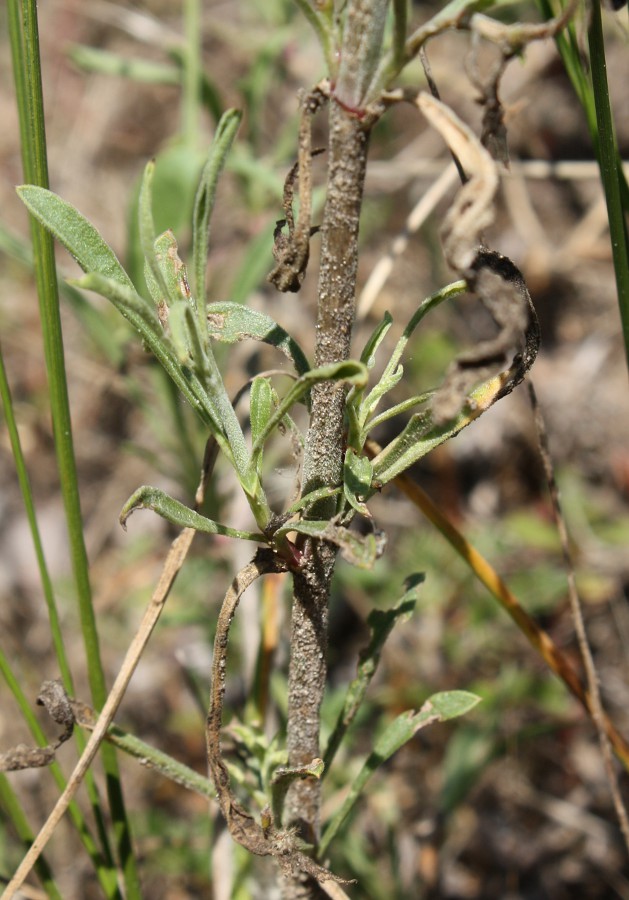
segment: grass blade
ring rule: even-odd
[[[54,440],[70,544],[71,558],[93,702],[99,708],[104,704],[107,693],[95,622],[84,539],[65,369],[55,262],[52,237],[36,220],[31,219],[34,262],[44,342],[44,355],[49,384]],[[46,144],[37,16],[35,0],[24,0],[22,6],[23,64],[18,57],[13,69],[21,67],[24,76],[18,97],[21,135],[24,140],[23,163],[26,181],[44,188],[48,187]],[[131,900],[140,899],[140,885],[130,844],[130,831],[125,811],[114,748],[103,748],[103,759],[120,863],[123,869],[127,896]],[[20,21],[17,0],[11,0],[11,15],[16,23]]]
[[[111,858],[107,859],[99,851],[78,805],[73,802],[69,808],[70,817],[92,862],[95,872],[105,896],[109,900],[121,900],[117,882],[117,872]],[[41,747],[49,743],[33,712],[31,704],[25,695],[4,653],[0,649],[0,673],[14,697],[23,718],[35,740]],[[66,785],[66,781],[58,764],[54,762],[48,768],[59,790],[63,791]],[[96,797],[96,804],[92,804],[94,811],[99,818],[98,797]],[[82,750],[85,745],[85,740],[81,734],[80,746]],[[100,826],[97,820],[97,824],[100,832]]]
[[[588,36],[590,53],[592,84],[596,115],[599,163],[607,207],[613,259],[626,357],[629,367],[629,241],[625,216],[621,194],[620,178],[624,179],[620,160],[611,110],[607,77],[600,3],[593,3]]]
[[[0,773],[0,803],[4,808],[9,816],[18,835],[26,850],[31,845],[34,836],[18,799],[13,791],[7,778],[4,773]],[[48,897],[54,900],[64,900],[55,883],[50,869],[43,855],[37,862],[35,868]]]

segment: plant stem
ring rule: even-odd
[[[57,285],[57,277],[52,236],[31,217],[34,267],[38,292],[46,369],[48,377],[55,449],[70,545],[70,553],[88,668],[88,673],[94,705],[99,707],[104,704],[107,694],[104,672],[102,667],[89,579],[88,561],[85,547],[66,376]],[[14,44],[22,44],[17,48],[16,78],[20,133],[23,144],[22,155],[25,181],[48,188],[48,171],[37,6],[35,0],[15,0],[10,6]],[[115,750],[104,746],[102,755],[119,862],[123,872],[126,895],[129,900],[141,897],[140,885],[131,844],[130,829],[125,809]],[[91,800],[106,858],[111,856],[97,792],[88,779]]]
[[[362,201],[369,133],[363,122],[349,114],[333,101],[330,107],[330,133],[327,196],[323,222],[315,357],[317,366],[348,358],[354,317],[359,218]],[[288,709],[287,742],[290,767],[306,765],[319,755],[320,707],[327,675],[328,605],[336,551],[324,542],[312,542],[306,565],[294,579]],[[311,421],[305,449],[303,494],[325,486],[335,487],[342,482],[345,389],[333,383],[324,383],[313,388]],[[319,834],[320,783],[313,778],[295,781],[290,787],[286,802],[287,824],[298,826],[305,840],[316,845]],[[285,897],[290,898],[324,896],[313,879],[296,878],[285,885]],[[335,509],[335,497],[317,503],[311,514],[318,517],[333,516]]]
[[[598,158],[607,207],[613,260],[626,358],[629,367],[629,239],[622,199],[621,187],[622,167],[618,150],[610,102],[600,5],[596,2],[592,7],[588,38],[592,70],[592,86],[596,115],[598,142]]]

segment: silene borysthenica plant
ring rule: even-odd
[[[315,359],[311,364],[293,337],[267,315],[233,303],[206,299],[207,252],[216,185],[240,123],[240,113],[232,109],[222,116],[195,197],[190,265],[181,260],[173,231],[155,234],[152,189],[154,163],[146,165],[139,198],[139,228],[150,300],[144,298],[97,230],[70,204],[41,186],[25,185],[17,190],[30,213],[71,253],[85,273],[74,285],[104,296],[131,324],[207,428],[208,444],[196,506],[192,509],[155,487],[141,486],[120,513],[123,525],[134,510],[147,507],[184,530],[171,549],[162,584],[146,616],[141,639],[134,643],[77,767],[42,834],[35,841],[4,896],[13,897],[69,803],[105,734],[195,531],[226,536],[256,545],[252,561],[236,574],[226,594],[217,622],[206,736],[211,786],[233,838],[254,854],[275,858],[286,897],[315,897],[343,879],[324,867],[328,848],[372,772],[424,726],[468,712],[479,698],[462,690],[432,696],[420,710],[402,713],[378,740],[340,810],[326,824],[320,821],[321,786],[346,732],[358,712],[387,634],[412,610],[419,579],[410,576],[404,596],[386,613],[373,613],[369,620],[372,636],[325,750],[321,752],[319,713],[326,681],[328,603],[337,552],[354,565],[370,568],[384,549],[385,537],[377,528],[368,507],[370,498],[435,447],[448,440],[519,383],[534,362],[539,343],[538,321],[523,279],[515,264],[484,244],[484,233],[493,220],[498,179],[495,158],[505,159],[506,141],[498,90],[507,62],[531,41],[556,35],[571,18],[575,2],[546,24],[504,24],[483,14],[486,0],[454,0],[409,35],[406,0],[296,0],[319,38],[328,75],[302,98],[297,161],[285,180],[284,214],[275,231],[275,266],[268,279],[281,291],[299,291],[307,269],[311,233],[321,231]],[[403,103],[422,114],[447,143],[460,169],[463,183],[442,225],[443,252],[457,279],[419,304],[376,382],[371,377],[393,319],[387,312],[357,359],[350,358],[358,253],[358,233],[370,131],[391,106]],[[263,575],[282,572],[292,576],[293,594],[285,752],[251,727],[238,726],[259,773],[257,789],[233,788],[237,768],[221,752],[221,729],[230,629],[242,592]],[[475,293],[497,322],[497,336],[466,351],[452,363],[440,388],[386,406],[387,395],[403,380],[403,356],[416,328],[437,305],[466,290]],[[399,76],[435,36],[453,27],[471,32],[473,49],[486,40],[498,47],[499,61],[477,84],[485,107],[481,140],[435,94],[397,87]],[[212,352],[215,343],[231,345],[244,339],[264,341],[286,356],[295,370],[291,387],[281,394],[270,375],[260,374],[250,381],[250,420],[243,429]],[[250,508],[256,531],[244,531],[206,518],[198,510],[218,452],[229,462]],[[279,433],[303,458],[300,490],[278,511],[271,508],[265,487],[265,447]],[[322,224],[316,230],[311,224],[311,119],[326,108],[329,117],[328,180]],[[384,447],[377,446],[371,434],[380,423],[409,412],[405,428]],[[298,403],[308,408],[308,427],[302,434],[291,412]]]

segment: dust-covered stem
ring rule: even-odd
[[[333,101],[331,105],[327,195],[323,222],[316,336],[316,366],[348,358],[354,317],[356,276],[358,257],[358,231],[368,144],[368,128]],[[314,542],[306,551],[306,565],[294,579],[287,740],[290,766],[306,765],[319,755],[320,706],[326,679],[326,655],[328,639],[328,604],[335,557],[335,549],[323,542]],[[304,463],[304,494],[326,485],[336,486],[342,483],[344,410],[345,387],[326,382],[313,388],[311,423],[307,438]],[[297,824],[306,840],[316,844],[319,832],[320,783],[313,778],[296,781],[289,790],[286,805],[288,823]],[[287,886],[286,897],[317,897],[316,886],[295,883]],[[335,514],[333,499],[319,503],[314,514],[322,518]]]

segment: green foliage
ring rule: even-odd
[[[402,714],[386,726],[382,734],[375,740],[373,749],[353,783],[346,799],[339,810],[330,821],[325,829],[320,843],[321,851],[324,852],[358,800],[365,786],[376,770],[383,764],[421,729],[436,722],[442,722],[463,715],[473,709],[480,700],[478,696],[465,691],[450,691],[436,694],[429,698],[418,712],[409,711]]]
[[[86,273],[71,289],[94,291],[108,300],[127,320],[171,380],[170,395],[159,399],[182,425],[176,440],[184,442],[187,425],[177,409],[180,392],[235,473],[259,531],[235,529],[189,508],[159,488],[144,485],[135,491],[121,511],[122,524],[135,509],[147,507],[175,526],[269,545],[296,568],[300,557],[286,551],[296,535],[332,543],[355,569],[341,576],[354,586],[367,586],[373,609],[366,619],[371,633],[358,661],[357,674],[339,699],[337,720],[328,722],[330,736],[323,759],[300,769],[287,769],[282,732],[269,739],[260,723],[231,723],[229,732],[246,765],[229,765],[232,779],[261,812],[281,822],[284,795],[292,780],[304,777],[329,778],[340,747],[350,756],[353,730],[362,715],[380,724],[343,803],[326,823],[320,850],[323,855],[353,814],[372,776],[423,727],[466,714],[477,705],[482,690],[436,692],[420,706],[392,716],[385,703],[366,697],[386,642],[396,624],[406,622],[421,599],[417,581],[391,606],[391,572],[384,561],[380,573],[371,571],[383,548],[367,503],[382,487],[460,431],[494,396],[491,381],[476,388],[455,420],[436,427],[430,408],[431,390],[384,404],[405,379],[403,357],[423,318],[444,301],[467,289],[463,280],[447,286],[419,304],[377,381],[372,377],[394,318],[387,312],[366,343],[359,359],[313,369],[297,340],[269,316],[242,305],[268,269],[273,226],[268,224],[244,251],[242,265],[234,272],[229,302],[208,302],[206,274],[211,222],[219,179],[228,162],[242,114],[230,109],[219,119],[214,141],[206,158],[185,137],[160,153],[144,172],[132,225],[127,272],[95,227],[68,203],[35,182],[17,190],[33,217],[65,246]],[[359,113],[397,78],[413,53],[432,36],[463,23],[489,5],[485,0],[454,0],[408,38],[406,2],[387,3],[365,3],[371,15],[365,33],[349,33],[331,3],[296,0],[319,40],[338,100]],[[273,516],[266,485],[270,454],[264,455],[270,440],[298,430],[292,415],[298,404],[309,407],[312,388],[329,381],[346,387],[347,446],[341,487],[328,485],[285,506]],[[255,375],[249,388],[249,421],[243,425],[228,394],[215,346],[222,350],[244,340],[266,343],[284,355],[294,370],[289,388],[280,394],[271,375]],[[476,721],[449,740],[444,763],[443,812],[453,811],[502,747],[494,725]],[[240,90],[251,101],[252,133],[260,129],[262,100],[275,76],[277,60],[289,32],[278,27],[272,42],[261,50]],[[80,52],[79,64],[140,80],[184,84],[188,62],[180,55],[172,67],[91,55]],[[208,796],[210,783],[116,728],[111,740],[127,753],[146,761],[166,777]],[[544,611],[562,594],[563,577],[554,566],[538,561],[516,578]],[[522,545],[530,554],[556,551],[553,535],[535,519],[520,517],[507,523],[501,549]],[[247,183],[252,198],[282,189],[273,167],[237,148],[230,165]],[[171,822],[156,821],[147,830],[171,836],[172,848],[161,861],[165,869],[184,865],[204,874],[206,857],[187,848],[189,830],[179,841]],[[432,551],[428,539],[421,559],[434,569],[423,604],[448,602],[452,560]],[[411,413],[401,432],[371,460],[366,446],[375,429],[395,416]],[[358,873],[375,871],[359,836],[342,849],[344,860]],[[118,889],[87,834],[86,843],[106,894],[115,897]],[[328,496],[336,499],[336,514],[330,522],[308,519],[311,506]],[[492,615],[470,592],[472,611],[467,614],[477,636]],[[466,655],[465,641],[445,639],[444,650],[454,664]],[[430,691],[417,684],[395,698],[418,706]],[[514,677],[508,685],[507,700],[532,692],[530,684]],[[212,85],[199,75],[189,88],[199,106]],[[271,20],[284,23],[287,5],[261,6]],[[404,564],[414,565],[416,533],[410,550],[400,543]],[[191,236],[189,274],[178,252]],[[194,434],[189,439],[185,466],[198,452]],[[356,513],[363,518],[367,534],[349,528]],[[626,522],[610,526],[619,541],[626,540]],[[185,609],[177,621],[195,621],[200,612]],[[44,884],[52,897],[57,890],[43,867]],[[5,808],[12,804],[3,778],[0,787]],[[218,119],[221,99],[213,92],[212,110]],[[19,822],[20,839],[29,840],[27,823]],[[607,179],[617,160],[607,152]],[[127,895],[134,896],[133,873],[128,874]]]

